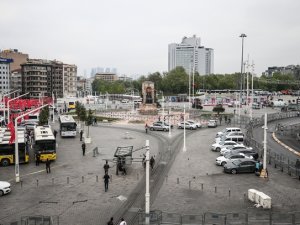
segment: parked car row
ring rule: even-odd
[[[224,172],[234,174],[247,172],[252,173],[256,172],[255,171],[256,160],[258,159],[258,153],[251,147],[245,146],[243,143],[244,139],[244,135],[239,127],[228,127],[221,131],[216,134],[215,143],[212,144],[211,150],[213,151],[220,152],[220,156],[216,158],[215,164],[224,168]]]

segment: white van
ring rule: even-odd
[[[226,128],[223,130],[217,133],[216,137],[219,137],[227,134],[231,132],[241,132],[241,129],[237,127],[229,127],[227,128]]]
[[[227,141],[233,141],[239,143],[243,143],[244,141],[244,136],[229,136],[231,137],[226,136],[226,138],[222,140]]]
[[[221,141],[226,139],[227,137],[238,136],[244,136],[244,134],[240,131],[234,131],[232,132],[226,133],[221,136],[215,138],[215,142],[217,143]]]

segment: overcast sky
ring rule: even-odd
[[[78,75],[89,75],[92,67],[113,67],[117,69],[119,75],[125,74],[129,76],[168,71],[168,43],[181,43],[182,37],[196,35],[201,38],[201,45],[214,49],[214,73],[232,73],[240,71],[241,57],[241,33],[246,33],[244,59],[249,55],[250,61],[255,63],[255,72],[259,75],[270,66],[286,66],[292,64],[300,64],[300,1],[296,0],[190,0],[183,1],[175,0],[88,0],[84,1],[72,0],[0,0],[0,50],[13,48],[28,54],[32,58],[55,59],[78,66]]]

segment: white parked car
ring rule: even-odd
[[[0,196],[7,194],[11,192],[11,186],[9,182],[4,181],[0,181]]]
[[[215,139],[216,144],[217,143],[221,141],[226,139],[228,137],[233,137],[244,136],[244,134],[240,131],[233,131],[235,132],[224,133],[223,135],[219,136],[218,135]]]
[[[251,159],[254,157],[250,156],[246,156],[246,155],[242,153],[237,153],[239,154],[228,154],[224,156],[220,156],[216,158],[216,165],[223,166],[229,161],[230,161],[238,159],[245,158]]]
[[[221,148],[220,153],[220,155],[224,155],[230,152],[238,149],[249,150],[253,150],[252,147],[247,147],[242,144],[238,144],[238,145],[227,147]]]
[[[217,133],[216,137],[223,136],[225,134],[232,132],[241,132],[241,129],[237,127],[228,127],[226,128],[221,131]]]
[[[225,142],[216,143],[212,144],[211,150],[214,151],[220,151],[221,149],[222,148],[228,146],[238,145],[237,144],[237,143],[233,141],[223,141]]]
[[[197,129],[197,128],[196,124],[192,124],[187,122],[183,123],[185,122],[181,122],[179,123],[178,124],[178,128],[183,129],[185,126],[185,129],[192,129],[190,130],[195,129],[193,130]]]
[[[209,120],[208,123],[207,127],[212,128],[218,127],[217,126],[217,121],[215,120]]]
[[[195,124],[197,128],[201,128],[202,126],[200,122],[198,122],[191,120],[187,120],[187,122],[191,124]]]

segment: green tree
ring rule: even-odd
[[[188,76],[185,71],[183,67],[177,67],[171,71],[164,76],[163,79],[163,89],[164,93],[172,93],[174,94],[187,93],[188,89]]]
[[[92,126],[93,120],[93,115],[91,114],[93,114],[90,108],[88,111],[88,113],[86,119],[86,124],[88,127],[87,137],[89,137],[89,128],[91,124]]]
[[[49,108],[48,106],[43,108],[42,109],[39,116],[39,125],[41,126],[46,125],[48,124],[49,114]]]
[[[217,105],[213,108],[213,112],[216,112],[219,116],[219,114],[224,112],[225,110],[225,108],[220,104],[218,105]]]

